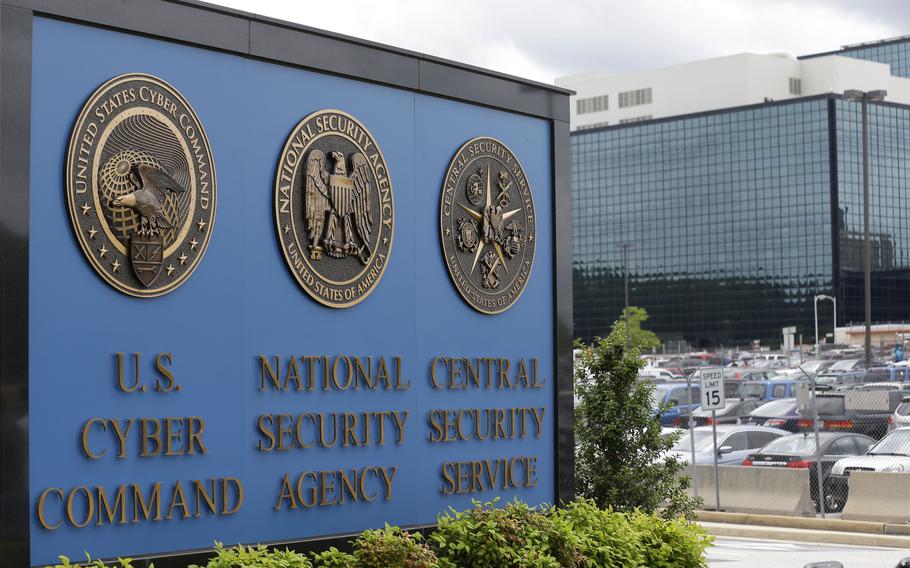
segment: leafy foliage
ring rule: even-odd
[[[439,566],[443,568],[455,568],[469,566],[473,568],[560,568],[561,564],[551,553],[551,540],[554,536],[553,523],[548,517],[522,503],[510,503],[502,508],[495,507],[495,502],[481,503],[475,501],[473,508],[460,512],[452,509],[438,518],[438,528],[430,537],[439,557]]]
[[[616,332],[619,326],[624,331],[626,327],[626,318],[628,313],[630,335],[632,345],[642,350],[649,350],[653,348],[659,348],[662,343],[658,337],[653,331],[642,329],[642,323],[650,319],[647,311],[643,308],[635,306],[629,306],[628,308],[624,308],[619,319],[612,324],[612,331]]]
[[[413,568],[435,568],[439,566],[436,555],[423,540],[422,534],[417,533],[410,533],[399,528],[386,525],[384,529],[378,530],[366,530],[354,544],[354,556],[357,568],[388,568],[392,567]]]
[[[614,324],[614,331],[605,339],[596,339],[592,347],[583,351],[575,370],[575,384],[579,402],[575,412],[576,456],[576,495],[593,500],[600,507],[611,507],[620,512],[638,509],[651,513],[663,507],[665,518],[672,518],[679,514],[690,516],[699,503],[685,493],[691,481],[682,474],[683,465],[673,457],[665,455],[677,441],[678,435],[662,438],[658,414],[666,409],[658,407],[656,415],[652,398],[653,385],[636,380],[643,363],[636,347],[626,350],[625,326]]]
[[[117,564],[109,566],[100,560],[92,560],[91,556],[86,551],[86,562],[73,563],[69,558],[63,555],[59,556],[60,563],[48,568],[77,568],[81,566],[88,568],[133,568],[131,558],[117,558]],[[154,568],[154,564],[150,564],[149,568]]]
[[[531,507],[517,501],[498,508],[495,501],[486,503],[474,502],[473,507],[461,512],[452,509],[438,518],[438,528],[426,543],[421,535],[386,525],[385,529],[364,531],[353,543],[353,553],[342,552],[335,548],[308,557],[288,550],[269,549],[264,546],[226,548],[216,541],[215,554],[204,567],[192,565],[188,568],[642,568],[705,568],[706,562],[704,552],[712,541],[701,528],[680,516],[668,520],[657,514],[634,511],[626,513],[600,508],[591,500],[577,500],[561,508],[545,506]],[[89,568],[118,568],[93,560],[87,555]],[[77,568],[67,557],[60,557],[62,562],[52,568]],[[132,568],[131,559],[121,559],[119,568]]]
[[[305,555],[287,550],[269,549],[263,545],[245,547],[239,546],[225,548],[222,543],[216,542],[215,555],[204,567],[192,565],[188,568],[312,568],[312,564]]]
[[[340,551],[336,547],[332,547],[328,550],[314,555],[314,565],[318,568],[357,568],[356,558],[353,555]]]
[[[614,512],[610,509],[599,509],[592,500],[576,500],[563,508],[554,510],[552,514],[553,519],[565,523],[575,539],[575,544],[580,560],[579,566],[586,568],[613,567],[635,567],[644,565],[644,556],[641,550],[638,535],[625,514]]]
[[[713,541],[698,524],[688,522],[682,517],[666,520],[655,514],[636,512],[631,515],[631,524],[641,543],[641,549],[645,556],[643,565],[652,568],[702,568],[708,566],[704,552]]]

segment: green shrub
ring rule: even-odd
[[[598,508],[592,500],[577,500],[560,509],[554,509],[551,514],[554,521],[558,520],[566,524],[570,533],[574,535],[577,554],[581,557],[580,567],[589,568],[601,567],[632,568],[645,565],[638,534],[625,514]]]
[[[638,534],[644,556],[644,565],[650,568],[702,568],[708,566],[704,552],[713,541],[699,525],[689,522],[682,516],[671,519],[665,519],[656,514],[636,512],[630,515],[631,525]]]
[[[117,558],[117,565],[111,565],[109,566],[100,560],[92,560],[91,556],[86,551],[86,559],[85,563],[74,563],[67,557],[62,555],[58,557],[60,561],[60,563],[48,568],[75,568],[79,566],[83,566],[87,568],[132,568],[132,558]],[[154,564],[150,564],[149,568],[154,568]]]
[[[575,481],[576,495],[594,500],[599,507],[610,507],[619,512],[629,512],[639,509],[649,512],[661,511],[668,520],[682,513],[690,518],[701,502],[687,495],[690,479],[684,474],[682,462],[666,454],[676,442],[678,435],[662,438],[659,417],[654,413],[653,384],[636,380],[643,364],[637,348],[627,346],[624,326],[618,324],[606,339],[597,339],[590,349],[585,349],[575,368],[575,385],[579,403],[575,409],[575,438],[576,442]]]
[[[475,501],[472,508],[461,512],[451,509],[438,517],[438,527],[429,538],[437,550],[440,568],[470,567],[475,568],[561,568],[561,564],[551,553],[551,540],[556,534],[551,520],[534,509],[520,502],[511,503],[502,508],[495,508],[495,502],[481,503]]]
[[[422,535],[386,525],[384,529],[364,531],[353,543],[353,553],[342,552],[335,548],[309,556],[287,550],[268,549],[265,545],[227,548],[216,542],[214,555],[204,567],[194,565],[187,568],[703,568],[707,566],[704,552],[713,540],[696,524],[687,522],[685,517],[664,518],[658,513],[649,513],[638,510],[623,512],[599,508],[593,500],[577,500],[559,509],[547,506],[532,507],[516,501],[498,509],[495,501],[486,503],[474,502],[472,508],[461,512],[451,509],[438,517],[438,527],[425,544]],[[88,568],[118,568],[90,558],[87,554]],[[62,563],[51,568],[76,568],[67,557],[60,556]],[[118,559],[119,568],[132,568],[131,559]]]
[[[399,528],[387,525],[383,530],[366,530],[354,543],[354,555],[356,559],[358,568],[435,568],[439,566],[436,555],[423,540],[423,536],[418,533],[412,534]]]
[[[312,564],[306,556],[289,550],[269,549],[263,545],[245,547],[240,545],[226,549],[222,543],[216,542],[215,555],[204,567],[192,565],[188,568],[312,568]]]
[[[315,568],[358,568],[355,557],[347,553],[339,551],[336,547],[332,547],[328,550],[315,555],[313,560]]]

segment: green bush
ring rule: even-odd
[[[475,502],[472,508],[460,512],[452,509],[438,517],[438,527],[425,543],[421,535],[388,525],[383,529],[366,531],[353,541],[353,553],[346,553],[334,548],[310,556],[285,550],[268,549],[265,545],[227,548],[216,542],[215,553],[205,567],[193,566],[188,568],[703,568],[707,565],[704,552],[713,540],[700,527],[681,516],[668,519],[659,514],[639,511],[617,512],[611,509],[600,509],[593,500],[577,500],[560,508],[546,506],[532,507],[516,501],[500,508],[495,501],[486,503]],[[93,560],[87,555],[89,568],[118,568]],[[62,563],[52,568],[75,568],[68,558],[60,556]],[[119,568],[132,568],[131,559],[121,559]]]
[[[318,554],[314,554],[314,564],[316,568],[358,568],[355,557],[347,553],[340,551],[334,547],[329,548],[331,549]]]
[[[561,564],[551,553],[551,540],[556,536],[552,521],[546,516],[522,503],[516,502],[507,504],[504,508],[495,508],[495,502],[483,503],[475,502],[473,508],[460,512],[452,509],[438,518],[438,527],[430,537],[439,558],[439,565],[443,568],[501,568],[510,567],[561,568]]]
[[[661,511],[668,520],[682,514],[691,517],[701,501],[688,497],[687,490],[691,482],[684,472],[682,463],[667,453],[677,441],[678,435],[662,438],[659,418],[654,412],[653,385],[636,379],[643,364],[637,348],[627,346],[624,326],[617,325],[607,339],[597,339],[590,349],[584,349],[575,369],[575,385],[579,403],[575,409],[575,438],[576,442],[575,481],[576,495],[594,500],[599,507],[610,507],[617,511],[628,512],[640,509],[649,512]]]
[[[116,565],[111,565],[109,566],[100,560],[92,560],[91,556],[86,552],[86,560],[83,564],[82,562],[74,563],[66,556],[59,556],[60,563],[48,568],[75,568],[81,566],[88,568],[132,568],[132,559],[128,558],[118,558]],[[154,568],[154,564],[150,564],[149,568]]]
[[[354,556],[357,568],[437,568],[439,564],[436,555],[423,540],[422,534],[416,533],[412,534],[399,528],[387,525],[383,530],[366,530],[354,543]]]
[[[700,568],[708,566],[704,552],[713,541],[698,524],[688,522],[682,516],[672,519],[663,519],[659,515],[636,512],[630,516],[631,524],[638,536],[645,557],[643,564],[649,568]]]
[[[579,565],[585,568],[613,567],[632,568],[645,565],[639,535],[625,514],[614,512],[610,509],[599,509],[592,500],[577,500],[562,508],[553,510],[551,514],[553,519],[566,523],[570,532],[575,536],[575,544],[577,552],[582,559]]]
[[[215,555],[204,567],[192,565],[188,568],[312,568],[312,564],[306,556],[298,553],[287,550],[269,549],[263,545],[252,547],[237,546],[229,548],[225,548],[222,543],[216,542]]]

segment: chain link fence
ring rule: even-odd
[[[866,376],[882,379],[881,368],[874,373],[791,377],[767,380],[724,380],[724,407],[711,411],[700,409],[707,394],[697,371],[685,381],[656,384],[655,396],[674,406],[660,418],[670,434],[675,429],[683,430],[671,453],[689,466],[684,471],[693,478],[692,494],[702,497],[707,510],[827,517],[910,524],[910,380],[866,380]]]

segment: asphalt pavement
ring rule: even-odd
[[[715,568],[802,568],[806,563],[835,560],[842,562],[845,568],[894,568],[902,558],[910,557],[910,549],[880,548],[856,546],[765,540],[725,537],[717,537],[713,547],[708,550],[709,567]]]

